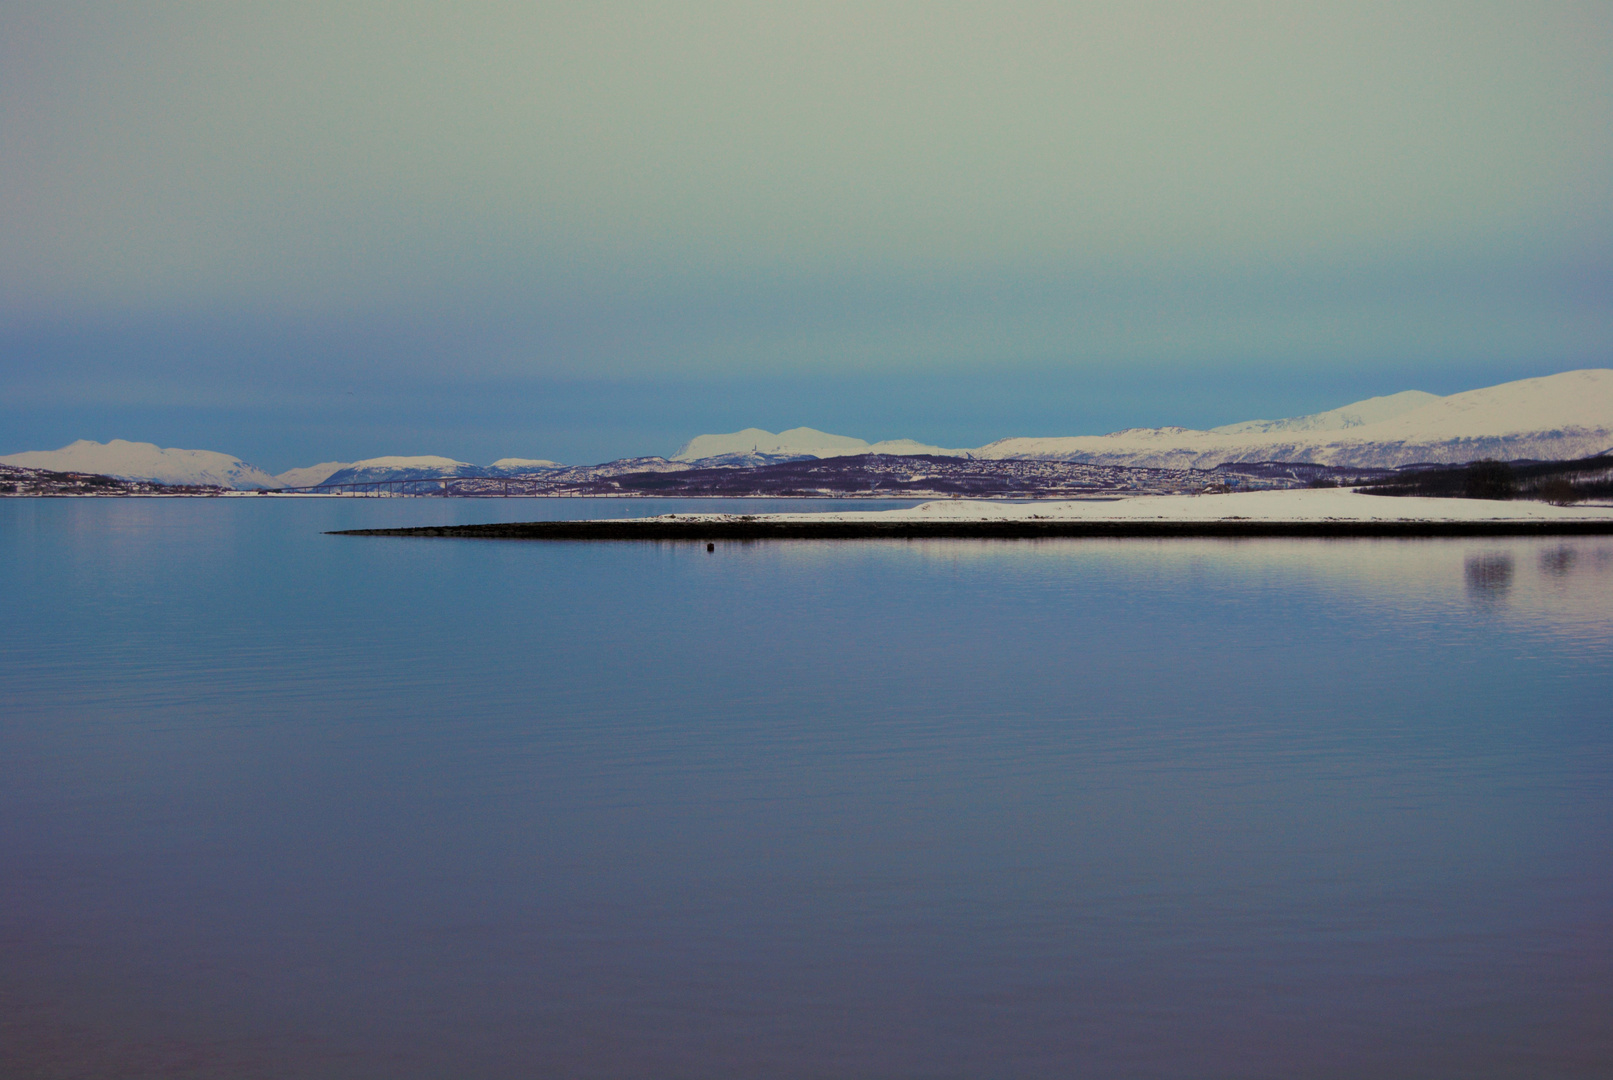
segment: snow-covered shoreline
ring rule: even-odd
[[[932,501],[908,509],[755,515],[754,520],[775,523],[966,523],[1013,522],[1127,523],[1142,522],[1196,523],[1255,522],[1408,522],[1613,521],[1613,504],[1558,506],[1540,502],[1365,495],[1349,489],[1306,489],[1205,495],[1152,495],[1100,500],[991,501],[951,499]],[[680,521],[730,522],[742,519],[736,515],[667,514]]]

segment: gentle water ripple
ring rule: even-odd
[[[248,500],[0,500],[0,681],[0,1072],[36,1076],[687,1076],[1592,1077],[1613,1069],[1613,710],[1613,540],[920,542],[558,545],[324,537],[327,528],[710,509],[709,502]]]

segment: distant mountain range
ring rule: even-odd
[[[131,480],[147,480],[170,485],[216,486],[241,490],[274,489],[285,485],[262,470],[231,455],[212,451],[160,448],[152,444],[115,439],[104,444],[88,440],[79,440],[58,450],[19,453],[0,458],[0,464],[55,471],[102,475]]]
[[[1203,431],[1179,427],[1123,430],[1102,436],[1008,437],[974,449],[943,448],[902,439],[874,443],[802,427],[775,434],[759,429],[696,436],[670,458],[634,458],[590,466],[568,466],[542,459],[505,458],[485,466],[434,456],[372,458],[354,462],[327,462],[272,475],[238,458],[220,452],[160,448],[151,443],[79,441],[55,451],[33,451],[0,457],[0,464],[187,485],[211,485],[248,490],[448,477],[574,476],[581,479],[697,468],[748,468],[792,461],[865,455],[954,457],[981,460],[1034,460],[1167,469],[1210,469],[1222,464],[1277,461],[1361,468],[1392,468],[1419,463],[1460,463],[1483,458],[1557,460],[1588,457],[1613,448],[1613,369],[1589,369],[1507,383],[1444,397],[1413,390],[1369,399],[1320,413],[1278,420],[1252,420]]]
[[[503,458],[488,466],[479,466],[449,458],[432,456],[390,457],[373,458],[351,463],[332,462],[280,474],[274,478],[283,486],[292,487],[360,483],[379,481],[436,477],[472,477],[520,475],[563,468],[559,463],[542,459]]]
[[[776,435],[755,428],[727,435],[704,435],[690,441],[671,460],[691,463],[754,452],[789,457],[826,458],[859,454],[926,455],[1007,460],[1048,460],[1147,468],[1210,469],[1223,464],[1274,461],[1321,464],[1357,468],[1391,468],[1420,463],[1460,463],[1484,458],[1554,460],[1588,457],[1613,447],[1613,369],[1590,369],[1513,382],[1443,397],[1415,390],[1368,399],[1322,413],[1277,420],[1250,420],[1204,431],[1180,427],[1129,429],[1101,436],[1014,437],[970,449],[948,449],[904,440],[871,444],[802,427]]]
[[[868,454],[899,456],[933,455],[963,457],[970,451],[941,448],[906,439],[870,443],[858,438],[830,434],[807,427],[800,427],[775,434],[752,427],[735,433],[700,435],[686,443],[670,460],[674,462],[707,464],[721,462],[750,463],[748,459],[759,459],[758,464],[812,457],[821,459]]]
[[[1390,468],[1422,463],[1459,463],[1476,460],[1561,460],[1592,456],[1613,447],[1613,369],[1590,369],[1513,382],[1443,397],[1412,392],[1370,399],[1324,413],[1278,421],[1251,421],[1202,432],[1183,428],[1134,429],[1103,436],[1003,439],[975,451],[977,456],[1000,458],[1036,458],[1141,467],[1210,468],[1220,464],[1259,461],[1293,461],[1351,467]]]

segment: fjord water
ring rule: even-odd
[[[329,537],[330,528],[714,509],[707,502],[475,500],[11,500],[0,500],[0,1074],[44,1077],[1594,1077],[1613,1071],[1613,539],[1356,541],[1003,541],[593,544]]]

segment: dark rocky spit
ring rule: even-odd
[[[1193,538],[1312,537],[1316,538],[1613,535],[1613,520],[1434,521],[1264,521],[1228,520],[1203,522],[1010,520],[1006,521],[771,521],[762,517],[715,520],[651,518],[583,521],[553,521],[472,525],[342,530],[327,534],[345,536],[571,541],[735,541],[782,540],[1133,538]]]

